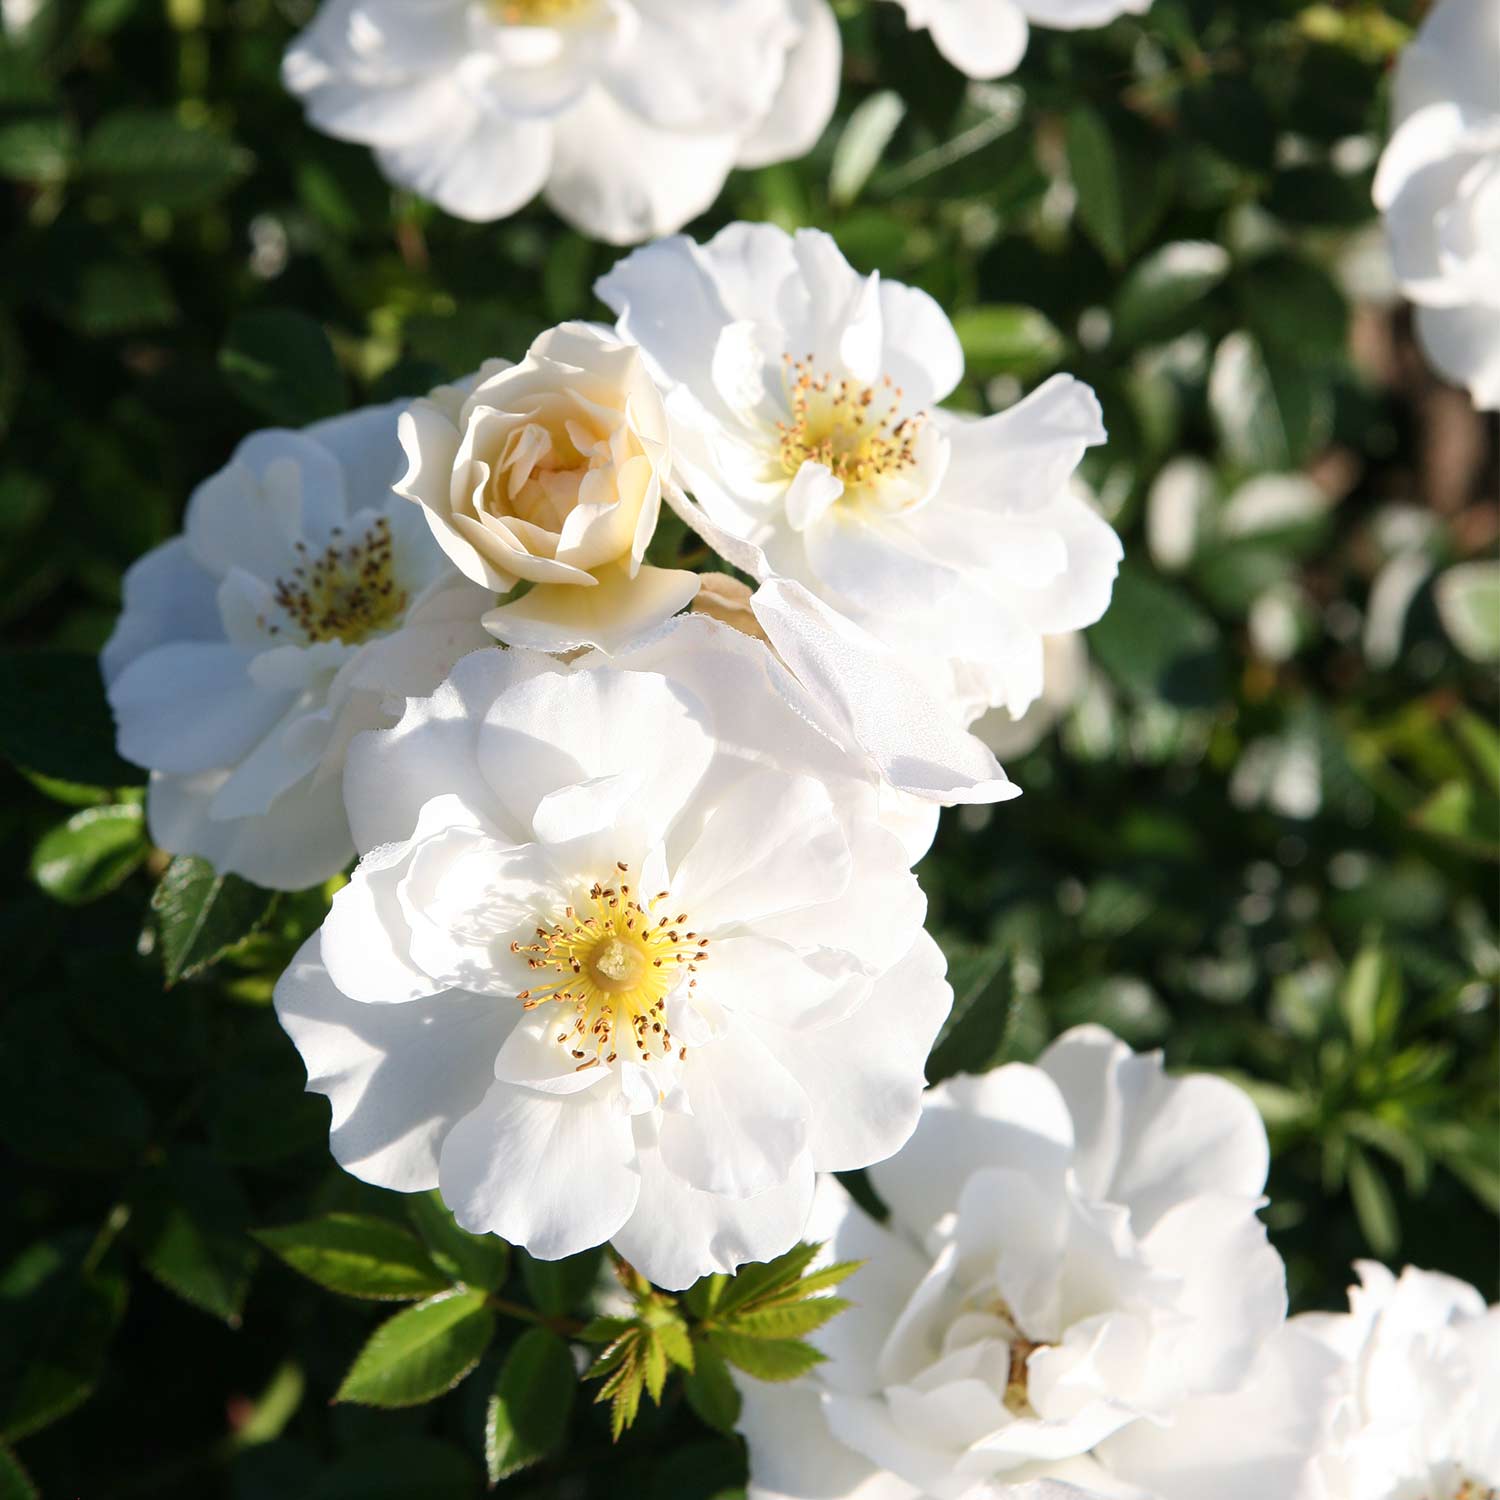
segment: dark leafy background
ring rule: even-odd
[[[1275,1144],[1269,1218],[1299,1308],[1338,1305],[1353,1256],[1373,1255],[1451,1270],[1494,1292],[1500,751],[1494,675],[1453,648],[1424,582],[1392,652],[1366,650],[1395,502],[1416,509],[1435,568],[1494,551],[1495,430],[1425,372],[1400,308],[1352,296],[1347,266],[1373,232],[1369,190],[1391,59],[1424,8],[1419,1],[1159,0],[1150,14],[1094,34],[1036,34],[1024,67],[1001,87],[967,88],[890,4],[845,5],[846,87],[838,121],[809,160],[736,176],[701,231],[736,217],[828,227],[856,264],[925,286],[955,315],[970,357],[963,405],[1004,404],[1057,368],[1100,390],[1112,439],[1088,471],[1130,554],[1114,608],[1088,641],[1096,676],[1085,706],[1012,770],[1027,795],[991,815],[949,815],[922,873],[959,997],[931,1075],[1033,1056],[1059,1028],[1094,1018],[1179,1065],[1225,1070],[1254,1088]],[[301,423],[362,401],[420,392],[566,317],[598,313],[589,284],[614,258],[536,209],[500,226],[464,226],[386,187],[366,153],[311,134],[276,81],[279,53],[311,7],[254,0],[47,0],[0,54],[0,609],[10,648],[0,660],[0,838],[6,850],[0,991],[0,1495],[328,1500],[476,1495],[485,1481],[485,1447],[514,1495],[699,1498],[735,1492],[744,1469],[708,1359],[612,1448],[607,1410],[578,1393],[564,1344],[588,1310],[595,1260],[553,1271],[455,1234],[438,1209],[364,1188],[331,1165],[326,1119],[267,1003],[277,970],[324,910],[322,893],[276,899],[149,849],[137,773],[116,759],[92,657],[112,626],[124,567],[176,528],[186,496],[257,425]],[[350,1363],[392,1308],[335,1296],[281,1263],[272,1229],[338,1212],[376,1216],[375,1234],[411,1297],[458,1279],[478,1289],[438,1351],[435,1387],[481,1358],[454,1394],[401,1411],[330,1400],[388,1399],[390,1371]],[[1225,494],[1256,472],[1304,471],[1329,499],[1319,517],[1247,535],[1210,531],[1186,565],[1163,573],[1146,544],[1147,497],[1165,461],[1201,457]],[[1317,769],[1316,807],[1265,797],[1250,769],[1282,757]],[[1267,593],[1290,603],[1291,648],[1271,653],[1252,615]]]

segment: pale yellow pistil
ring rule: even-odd
[[[848,487],[856,488],[900,473],[916,465],[915,443],[927,414],[902,415],[903,392],[887,377],[876,387],[861,387],[846,379],[835,381],[831,374],[814,372],[811,356],[799,361],[785,355],[783,378],[791,420],[779,423],[781,464],[787,476],[794,477],[805,462],[821,463]]]
[[[393,544],[388,520],[381,516],[363,537],[346,545],[341,528],[333,527],[330,544],[320,556],[312,557],[303,541],[294,545],[301,559],[288,576],[277,580],[272,593],[277,604],[307,641],[321,642],[335,639],[353,645],[397,623],[407,604],[406,593],[398,588],[394,576]],[[269,635],[279,635],[281,626],[274,623],[267,627]]]
[[[584,9],[592,0],[489,0],[491,10],[497,20],[504,24],[542,26],[551,25],[572,18]]]
[[[569,1051],[577,1071],[616,1062],[623,1048],[630,1059],[648,1062],[686,1053],[685,1047],[675,1045],[665,1019],[666,999],[685,977],[689,989],[696,987],[698,966],[708,958],[708,939],[686,929],[687,914],[657,915],[670,896],[664,891],[643,902],[632,896],[630,884],[608,885],[596,881],[581,905],[567,907],[561,920],[548,927],[537,927],[535,944],[512,943],[511,952],[527,955],[528,967],[540,974],[550,971],[560,977],[520,992],[517,997],[528,1011],[550,1002],[569,1009],[572,1020],[561,1023],[553,1039]],[[629,873],[623,862],[616,867],[619,874]]]

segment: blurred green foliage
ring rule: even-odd
[[[1383,126],[1386,68],[1422,10],[1418,0],[1158,0],[1150,14],[1095,33],[1039,33],[1014,79],[968,87],[890,5],[842,3],[848,58],[840,118],[811,159],[736,176],[702,231],[735,217],[828,227],[857,265],[927,287],[954,316],[970,360],[963,406],[1001,406],[1058,368],[1099,390],[1111,436],[1086,473],[1130,555],[1112,612],[1090,635],[1088,686],[1054,733],[1009,769],[1027,794],[1004,808],[950,814],[921,872],[959,997],[931,1076],[1032,1056],[1062,1027],[1093,1019],[1182,1066],[1224,1070],[1253,1091],[1273,1135],[1270,1222],[1299,1308],[1339,1303],[1352,1257],[1369,1253],[1453,1271],[1494,1292],[1500,763],[1494,672],[1445,630],[1433,581],[1495,544],[1496,434],[1425,374],[1383,280],[1368,190]],[[367,153],[312,134],[276,80],[281,49],[312,8],[301,0],[7,0],[0,63],[0,615],[12,650],[0,657],[3,1004],[0,1008],[0,1495],[321,1500],[477,1496],[489,1469],[513,1495],[708,1498],[744,1482],[723,1358],[711,1351],[612,1449],[608,1407],[577,1399],[565,1342],[597,1308],[598,1257],[554,1268],[461,1234],[437,1205],[365,1189],[331,1165],[326,1115],[267,1005],[275,974],[325,910],[325,892],[278,898],[148,848],[136,773],[116,758],[91,657],[112,627],[124,567],[176,528],[186,496],[250,430],[422,390],[595,305],[589,284],[613,259],[536,208],[500,226],[466,226],[386,187]],[[648,1383],[682,1355],[679,1315],[640,1292],[652,1332],[621,1353]],[[421,1400],[478,1363],[454,1394],[398,1412],[329,1400]],[[1246,481],[1299,474],[1269,501]],[[363,1297],[421,1298],[395,1315]]]

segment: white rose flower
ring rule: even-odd
[[[774,648],[898,789],[939,802],[988,801],[1015,794],[989,752],[961,728],[989,705],[1020,715],[1043,690],[1043,636],[1080,629],[1098,619],[1108,604],[1122,549],[1115,534],[1068,483],[1086,448],[1105,439],[1093,392],[1070,377],[1058,377],[1005,413],[977,421],[936,408],[963,376],[962,352],[952,326],[934,301],[920,290],[854,272],[827,234],[737,223],[703,246],[675,237],[633,253],[596,287],[667,387],[677,475],[696,503],[670,495],[690,524],[735,565],[762,582],[753,611]]]
[[[1014,760],[1030,753],[1051,733],[1084,693],[1089,681],[1089,657],[1081,631],[1044,637],[1044,684],[1042,694],[1018,717],[1005,707],[987,710],[973,725],[973,733],[1001,759]]]
[[[1429,357],[1444,376],[1467,387],[1480,410],[1500,409],[1500,0],[1440,0],[1398,62],[1391,134],[1373,184],[1375,203],[1384,215],[1398,280],[1404,295],[1416,305],[1416,328]]]
[[[822,1180],[806,1238],[824,1240],[827,1259],[865,1261],[845,1286],[853,1304],[813,1337],[828,1359],[809,1377],[785,1387],[742,1381],[753,1500],[1039,1500],[1091,1494],[1184,1500],[1295,1500],[1317,1431],[1319,1381],[1333,1364],[1310,1340],[1283,1339],[1284,1271],[1256,1216],[1268,1163],[1265,1132],[1248,1097],[1215,1077],[1167,1078],[1158,1056],[1137,1056],[1099,1027],[1081,1027],[1057,1040],[1035,1066],[1009,1065],[981,1077],[957,1077],[927,1093],[919,1127],[900,1154],[871,1168],[870,1181],[891,1212],[883,1226],[862,1211],[835,1180]]]
[[[758,166],[803,155],[824,131],[836,102],[841,64],[839,32],[826,0],[477,0],[327,0],[312,24],[290,47],[283,65],[284,83],[305,102],[310,122],[330,135],[373,146],[385,175],[465,219],[487,222],[513,214],[540,192],[560,215],[590,237],[623,245],[675,230],[710,206],[732,168]]]
[[[566,324],[539,336],[521,365],[493,361],[462,385],[440,387],[401,415],[399,434],[409,464],[396,492],[421,505],[438,544],[464,575],[502,594],[523,580],[534,586],[518,600],[486,614],[485,627],[505,643],[558,652],[589,644],[614,651],[688,605],[699,589],[697,574],[642,565],[658,522],[664,481],[670,473],[671,445],[663,402],[637,351],[586,325]]]
[[[1500,1493],[1500,1308],[1488,1308],[1478,1290],[1449,1276],[1408,1267],[1398,1277],[1379,1264],[1363,1262],[1355,1266],[1362,1284],[1351,1291],[1349,1315],[1306,1314],[1292,1320],[1293,1327],[1319,1341],[1340,1358],[1339,1400],[1320,1462],[1321,1500],[1495,1500]]]
[[[362,863],[276,990],[277,1012],[333,1110],[332,1150],[346,1171],[403,1192],[439,1187],[461,1223],[554,1259],[609,1240],[647,1276],[670,1289],[786,1250],[802,1234],[817,1169],[851,1169],[893,1152],[916,1125],[927,1051],[952,1002],[941,953],[922,929],[925,906],[900,841],[881,824],[878,782],[807,722],[798,689],[761,645],[707,618],[686,617],[622,657],[585,656],[569,666],[525,650],[477,652],[461,662],[434,697],[412,700],[399,726],[354,744],[344,785]]]
[[[100,659],[124,757],[151,770],[147,817],[154,842],[172,853],[199,855],[225,871],[275,889],[301,889],[338,873],[355,855],[339,781],[346,749],[355,733],[395,723],[407,694],[431,691],[455,660],[487,641],[479,620],[494,594],[456,575],[413,508],[390,489],[401,456],[396,440],[398,404],[362,410],[294,431],[260,431],[242,442],[227,466],[196,489],[188,504],[183,533],[139,559],[125,576],[123,613]]]
[[[994,79],[1013,72],[1026,52],[1030,24],[1069,30],[1104,26],[1123,14],[1144,14],[1152,0],[900,0],[911,28],[929,30],[939,51],[956,68],[975,79]]]

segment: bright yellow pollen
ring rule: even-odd
[[[511,952],[527,955],[529,967],[543,976],[549,971],[559,977],[523,991],[517,997],[528,1011],[550,1002],[567,1008],[571,1014],[560,1022],[553,1039],[568,1050],[578,1071],[616,1061],[623,1050],[629,1059],[650,1062],[687,1050],[675,1044],[665,1020],[666,999],[686,975],[689,989],[696,987],[698,966],[708,958],[708,940],[687,928],[687,914],[657,914],[671,899],[664,891],[643,902],[632,896],[630,885],[595,882],[581,906],[567,906],[563,918],[549,927],[538,927],[534,944],[512,943]],[[616,871],[629,873],[624,863]]]
[[[310,558],[305,543],[297,542],[296,549],[302,559],[287,577],[276,580],[273,599],[308,642],[335,640],[353,645],[396,623],[406,607],[407,595],[396,586],[393,565],[393,545],[388,520],[382,516],[361,539],[345,545],[340,527],[332,528],[330,545],[317,558]],[[280,634],[280,625],[272,623],[267,628],[272,635]]]
[[[848,487],[856,488],[916,466],[915,443],[927,416],[924,411],[905,417],[900,410],[904,392],[887,377],[876,387],[859,387],[847,379],[835,382],[831,374],[814,372],[811,355],[799,361],[785,354],[783,379],[792,419],[778,424],[782,468],[792,478],[806,461],[823,464]]]

